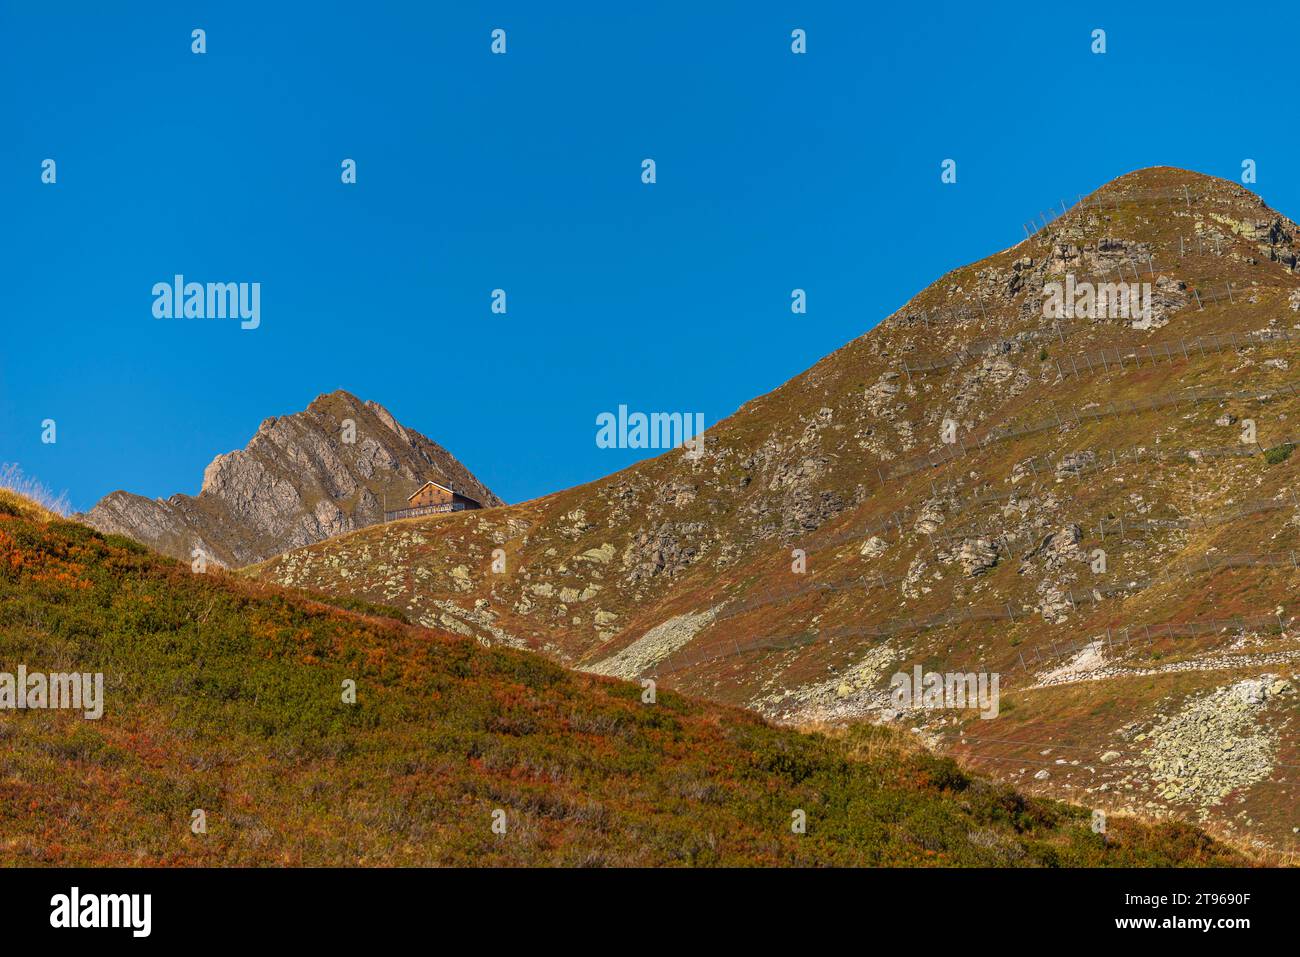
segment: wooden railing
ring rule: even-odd
[[[468,507],[463,503],[456,502],[425,506],[413,507],[384,512],[384,522],[392,521],[397,519],[417,517],[463,510]]]

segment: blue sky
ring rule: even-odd
[[[508,502],[522,500],[603,476],[649,453],[596,447],[596,415],[617,410],[702,412],[710,425],[868,329],[945,271],[1014,244],[1030,216],[1138,167],[1169,164],[1238,179],[1244,157],[1258,162],[1258,191],[1282,212],[1300,214],[1294,86],[1279,65],[1293,61],[1298,14],[1267,5],[998,4],[702,3],[602,4],[321,2],[317,4],[220,3],[0,4],[0,343],[0,462],[15,462],[84,509],[116,487],[154,496],[196,491],[211,457],[244,445],[264,417],[301,410],[317,395],[340,387],[377,401],[451,451]],[[153,319],[151,287],[179,272],[191,280],[261,282],[261,326]],[[808,314],[790,313],[791,289],[807,289]],[[792,29],[807,30],[808,53],[790,53]],[[342,159],[357,160],[358,183],[340,183]],[[507,30],[507,54],[490,53],[492,29]],[[1107,54],[1090,53],[1092,29],[1107,30]],[[957,184],[939,182],[943,159],[957,160]],[[508,313],[490,312],[492,289],[506,289]],[[191,53],[192,29],[206,29],[207,53]],[[43,159],[57,161],[57,184],[41,183]],[[641,183],[641,161],[656,160],[657,183]],[[57,443],[41,443],[44,419],[57,421]]]

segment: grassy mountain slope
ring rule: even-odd
[[[700,459],[676,450],[585,486],[489,513],[393,523],[281,556],[251,571],[267,580],[389,604],[416,620],[496,643],[534,648],[568,663],[626,677],[652,674],[680,689],[796,723],[890,718],[1031,788],[1145,813],[1182,815],[1294,852],[1297,802],[1295,560],[1299,500],[1292,441],[1300,439],[1298,227],[1239,185],[1181,170],[1155,167],[1109,182],[1032,239],[943,276],[874,329],[709,430]],[[1004,705],[999,721],[971,723],[964,714],[893,713],[883,695],[890,674],[919,664],[935,670],[978,669],[1002,673]],[[1151,317],[1055,320],[1044,317],[1044,291],[1069,276],[1095,283],[1151,283]],[[1190,729],[1208,701],[1232,690],[1252,707],[1230,734],[1246,746],[1226,759]],[[506,553],[505,571],[493,572],[493,549]],[[806,571],[796,574],[794,549],[806,553]]]
[[[122,537],[105,535],[0,494],[0,670],[104,672],[106,702],[99,721],[61,710],[0,711],[0,865],[100,865],[941,864],[1240,864],[1241,856],[1192,827],[1115,819],[1107,843],[1088,829],[1088,812],[988,783],[889,729],[865,727],[830,738],[775,727],[748,713],[663,692],[649,705],[636,684],[572,672],[529,652],[481,648],[476,642],[214,572],[201,576]],[[356,704],[344,704],[339,690],[347,678],[357,682]],[[795,809],[807,813],[807,834],[790,832]],[[195,809],[206,811],[206,834],[190,831]],[[506,834],[490,828],[497,808],[505,813]]]

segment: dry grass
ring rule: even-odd
[[[771,726],[749,713],[692,700],[663,688],[650,706],[638,684],[567,671],[534,653],[496,648],[360,611],[334,609],[302,595],[226,573],[198,574],[123,537],[102,535],[77,522],[0,515],[0,660],[26,662],[33,671],[69,666],[106,675],[106,708],[100,721],[60,712],[30,712],[0,721],[0,865],[641,866],[1241,866],[1243,857],[1186,825],[1132,825],[1109,844],[1090,834],[1086,810],[997,786],[921,749],[891,729],[859,726],[832,737]],[[207,810],[210,830],[200,838],[186,829],[193,807]],[[806,811],[807,833],[792,830],[793,809]],[[356,703],[339,696],[345,678],[356,681]],[[506,835],[490,829],[498,809],[510,823]]]
[[[2,463],[0,467],[0,509],[6,505],[15,510],[14,514],[21,514],[25,517],[46,520],[53,516],[68,517],[73,511],[66,492],[55,493],[37,479],[24,473],[18,463]]]

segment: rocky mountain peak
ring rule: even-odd
[[[701,456],[675,449],[592,483],[491,513],[379,527],[279,556],[256,571],[272,582],[391,604],[413,619],[492,643],[527,646],[595,672],[656,681],[796,724],[888,720],[1013,780],[1113,809],[1183,813],[1295,849],[1294,822],[1275,811],[1285,796],[1267,778],[1288,761],[1300,698],[1290,693],[1300,656],[1294,586],[1300,543],[1300,381],[1300,229],[1239,184],[1167,166],[1128,173],[1052,211],[1015,245],[945,273],[859,337],[707,431]],[[891,676],[917,668],[1001,676],[999,724],[962,710],[898,710],[890,700]],[[1277,687],[1278,697],[1201,735],[1202,717],[1223,711],[1228,689]],[[1234,746],[1213,756],[1205,742],[1228,735]],[[498,547],[510,556],[503,574],[494,562]]]
[[[265,418],[245,448],[219,455],[205,468],[199,496],[175,495],[163,501],[117,491],[104,498],[83,518],[101,531],[128,535],[166,554],[187,560],[200,548],[217,564],[236,567],[258,562],[277,554],[382,521],[385,508],[397,508],[411,492],[429,479],[451,486],[489,507],[503,503],[444,448],[417,432],[405,428],[382,406],[340,390],[317,397],[303,412]]]

